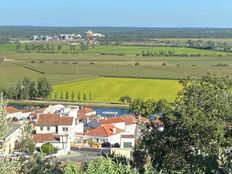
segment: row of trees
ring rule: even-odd
[[[58,94],[60,93],[55,92],[54,97],[55,100],[69,100],[71,98],[72,101],[76,100],[75,99],[76,97],[78,101],[84,100],[84,101],[88,100],[91,101],[92,99],[92,93],[87,93],[89,94],[83,93],[83,95],[79,92],[77,95],[72,91],[70,95],[69,91],[64,92],[66,93],[62,93]]]
[[[149,56],[149,57],[153,56],[151,57],[159,56],[163,56],[167,57],[172,56],[187,57],[196,57],[205,56],[201,54],[185,53],[177,53],[174,51],[168,50],[170,51],[142,51],[142,54],[140,54],[144,57]]]
[[[9,88],[3,89],[2,90],[3,93],[5,98],[12,99],[28,99],[41,98],[46,99],[50,96],[52,91],[52,87],[49,81],[45,78],[41,78],[36,81],[31,80],[25,77],[22,81],[17,81],[19,82],[15,85],[11,85]]]

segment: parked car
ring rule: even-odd
[[[14,153],[10,154],[10,156],[9,156],[11,160],[16,160],[20,158],[21,157],[22,158],[29,159],[30,156],[26,153],[22,152],[12,152]]]

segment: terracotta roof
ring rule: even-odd
[[[156,125],[161,124],[163,122],[158,119],[155,119],[154,121],[153,119],[153,123]]]
[[[120,116],[120,120],[121,118],[125,123],[126,125],[135,124],[136,124],[138,120],[133,116],[131,115],[122,115],[124,116]]]
[[[113,126],[114,125],[102,125],[104,126],[100,126],[94,129],[92,129],[88,132],[87,133],[86,135],[91,136],[104,137],[108,137],[114,135],[115,135],[122,132],[122,130]]]
[[[125,122],[119,117],[111,117],[104,119],[98,121],[102,124],[109,124],[118,123]]]
[[[121,135],[121,138],[134,138],[134,135]]]
[[[17,108],[11,106],[7,106],[5,107],[6,113],[13,113],[22,112],[22,111],[17,109]]]
[[[40,114],[38,117],[37,124],[35,125],[72,125],[73,121],[73,117],[61,117],[57,115],[51,114]]]
[[[81,109],[77,112],[80,113],[84,114],[94,112],[94,110],[93,109],[88,107],[85,107]]]
[[[38,143],[51,142],[58,142],[60,141],[59,137],[58,137],[53,134],[33,134],[32,136],[32,140],[34,143]]]

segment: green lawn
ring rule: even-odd
[[[72,90],[76,96],[74,100],[78,100],[78,94],[79,92],[83,101],[83,95],[86,94],[87,100],[90,101],[89,98],[91,92],[91,101],[98,102],[119,102],[119,98],[122,96],[127,95],[131,96],[133,98],[138,98],[140,97],[145,99],[154,98],[155,100],[164,99],[170,101],[174,101],[175,97],[176,97],[177,91],[181,89],[181,85],[175,80],[162,80],[140,79],[114,78],[97,78],[99,79],[88,80],[58,85],[54,85],[53,88],[52,99],[60,99],[62,92],[64,99],[67,90],[69,94],[69,100],[71,100],[71,96]],[[57,98],[54,97],[57,96]]]

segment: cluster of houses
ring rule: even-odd
[[[70,150],[71,146],[80,147],[90,147],[101,148],[107,145],[113,148],[130,149],[134,147],[136,141],[141,135],[140,125],[145,125],[149,121],[145,118],[140,116],[136,117],[131,115],[127,115],[107,117],[102,117],[101,115],[97,115],[93,109],[88,107],[70,106],[58,105],[54,105],[46,108],[36,108],[19,110],[11,106],[6,107],[7,117],[12,119],[13,122],[9,125],[10,128],[4,140],[0,141],[0,149],[4,149],[5,153],[8,154],[14,150],[15,143],[21,134],[24,120],[28,120],[34,129],[32,136],[36,147],[41,147],[44,143],[49,143],[58,149],[58,153],[63,154],[67,154]]]
[[[32,37],[32,41],[82,41],[82,38],[83,38],[89,39],[90,37],[93,38],[103,38],[106,36],[101,33],[93,33],[93,32],[89,30],[85,33],[85,37],[82,37],[82,35],[80,34],[70,33],[72,34],[60,34],[52,36],[48,35],[33,35]]]

